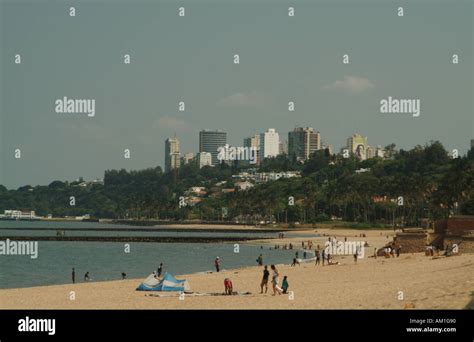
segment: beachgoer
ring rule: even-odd
[[[281,287],[283,291],[283,294],[286,294],[288,290],[289,285],[287,280],[287,276],[284,276],[282,283],[282,287]]]
[[[89,281],[90,279],[89,272],[86,272],[84,276],[84,281]]]
[[[225,290],[225,294],[228,295],[232,295],[233,293],[233,286],[232,282],[229,278],[225,278],[224,282]]]
[[[126,273],[124,272],[121,273],[122,279],[122,280],[126,279]]]
[[[321,264],[320,263],[320,251],[318,250],[317,249],[315,253],[316,259],[315,265]]]
[[[257,259],[257,262],[259,266],[262,266],[263,264],[263,256],[261,253]]]
[[[72,283],[75,284],[75,270],[76,269],[72,268]]]
[[[216,270],[216,272],[219,272],[220,270],[221,261],[219,257],[217,256],[214,262]]]
[[[264,266],[263,277],[260,285],[261,287],[261,293],[263,293],[263,289],[265,286],[265,293],[267,293],[268,287],[269,273],[267,265]]]
[[[291,267],[296,266],[296,264],[300,265],[300,264],[297,259],[298,258],[293,258],[293,263],[292,261]]]
[[[157,277],[160,277],[162,273],[163,269],[163,263],[160,263],[160,264],[157,270]]]
[[[322,266],[324,266],[326,254],[325,249],[323,249],[322,254]]]
[[[278,279],[279,275],[278,271],[275,266],[276,265],[271,265],[271,268],[273,272],[272,277],[273,296],[277,295],[275,294],[277,293],[281,295],[282,292],[281,291],[278,287]]]
[[[303,253],[303,258],[306,259],[307,255],[307,253],[305,249]]]

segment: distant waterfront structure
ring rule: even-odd
[[[174,169],[178,169],[180,166],[180,145],[179,141],[176,136],[172,137],[171,137],[165,140],[165,172],[168,172]]]
[[[265,132],[260,134],[260,153],[261,159],[275,157],[279,154],[279,135],[274,128],[270,128]]]
[[[358,159],[363,160],[367,159],[367,155],[366,154],[368,145],[367,141],[367,137],[365,137],[357,133],[356,133],[347,139],[347,143],[346,145],[350,152],[352,152]]]
[[[226,145],[227,141],[227,133],[221,130],[210,130],[206,129],[199,132],[199,152],[207,152],[211,154],[212,158],[212,165],[214,166],[219,164],[218,155],[218,148]]]
[[[311,154],[316,151],[321,149],[321,139],[320,132],[316,132],[312,127],[297,127],[292,131],[288,133],[288,154],[290,159],[296,159],[297,161],[301,161],[308,160]]]
[[[207,152],[199,152],[196,157],[198,162],[199,168],[201,168],[205,166],[212,166],[212,157],[211,153]]]
[[[252,136],[247,138],[244,138],[243,142],[243,146],[249,148],[253,148],[257,150],[257,154],[256,165],[259,165],[260,163],[260,135],[258,134],[256,134]]]

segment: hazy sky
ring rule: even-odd
[[[474,134],[473,85],[473,2],[469,0],[443,1],[260,1],[229,0],[211,1],[42,1],[0,0],[0,104],[0,183],[12,188],[27,184],[47,184],[56,179],[65,180],[102,178],[104,170],[116,168],[137,169],[164,165],[164,140],[176,132],[181,142],[181,152],[198,152],[198,130],[220,128],[228,131],[228,142],[241,146],[243,138],[273,126],[286,141],[288,132],[296,126],[311,126],[321,132],[322,140],[339,150],[351,134],[357,132],[367,136],[370,145],[386,145],[392,142],[405,149],[439,139],[446,147],[465,153]],[[55,113],[55,100],[65,96],[75,99],[96,99],[96,117]],[[389,97],[421,100],[421,117],[380,113],[380,100]],[[296,112],[287,112],[288,101],[296,101]],[[346,52],[350,57],[350,65],[342,65],[342,56]],[[404,4],[404,17],[397,17],[397,6]],[[131,65],[123,64],[123,54],[131,54]],[[178,112],[178,104],[182,99],[186,104],[186,112]],[[122,151],[127,148],[131,150],[131,160],[124,159]],[[178,6],[185,6],[186,17],[178,17]],[[76,17],[68,16],[71,2],[76,8]],[[22,64],[14,65],[14,54],[21,54]],[[295,6],[295,17],[288,17],[288,6]],[[240,65],[233,65],[233,54],[240,54]],[[452,54],[459,54],[459,65],[452,65]],[[14,148],[21,148],[21,159],[14,159]]]

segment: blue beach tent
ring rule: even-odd
[[[178,280],[168,273],[165,273],[161,280],[156,278],[154,273],[146,278],[144,282],[143,282],[137,287],[136,291],[171,291],[182,292],[190,290],[190,286],[186,280]]]

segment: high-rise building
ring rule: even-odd
[[[195,157],[194,153],[190,152],[186,153],[185,152],[183,159],[184,164],[189,164],[189,162],[193,160]]]
[[[282,154],[288,154],[288,144],[286,140],[284,140],[279,142],[279,152],[280,156]]]
[[[270,128],[264,133],[260,133],[260,153],[261,159],[275,157],[279,154],[279,135],[274,128]]]
[[[201,168],[205,166],[212,166],[212,157],[211,153],[207,152],[201,152],[197,154],[197,158],[199,166],[199,168]]]
[[[172,170],[172,169],[176,169],[180,167],[180,144],[178,139],[174,136],[167,139],[166,138],[165,145],[165,171],[168,172]]]
[[[384,150],[380,145],[376,147],[371,146],[367,146],[366,151],[366,159],[376,158],[376,157],[380,158],[384,158]]]
[[[203,130],[199,132],[199,152],[206,152],[211,153],[212,159],[212,166],[219,164],[218,155],[218,148],[226,145],[227,141],[227,133],[223,131],[219,130]]]
[[[311,154],[317,150],[321,149],[321,141],[320,132],[316,132],[313,128],[309,127],[304,128],[302,127],[296,127],[293,131],[288,133],[288,154],[290,158],[295,158],[299,161],[308,160]]]
[[[352,152],[357,158],[361,160],[365,160],[367,158],[366,154],[367,146],[368,148],[367,138],[357,133],[356,133],[347,139],[347,145],[346,145],[350,152]]]
[[[259,165],[260,163],[260,135],[258,134],[256,134],[252,136],[247,138],[244,138],[243,145],[243,147],[254,149],[256,149],[257,156],[256,159],[256,163],[254,164]]]

